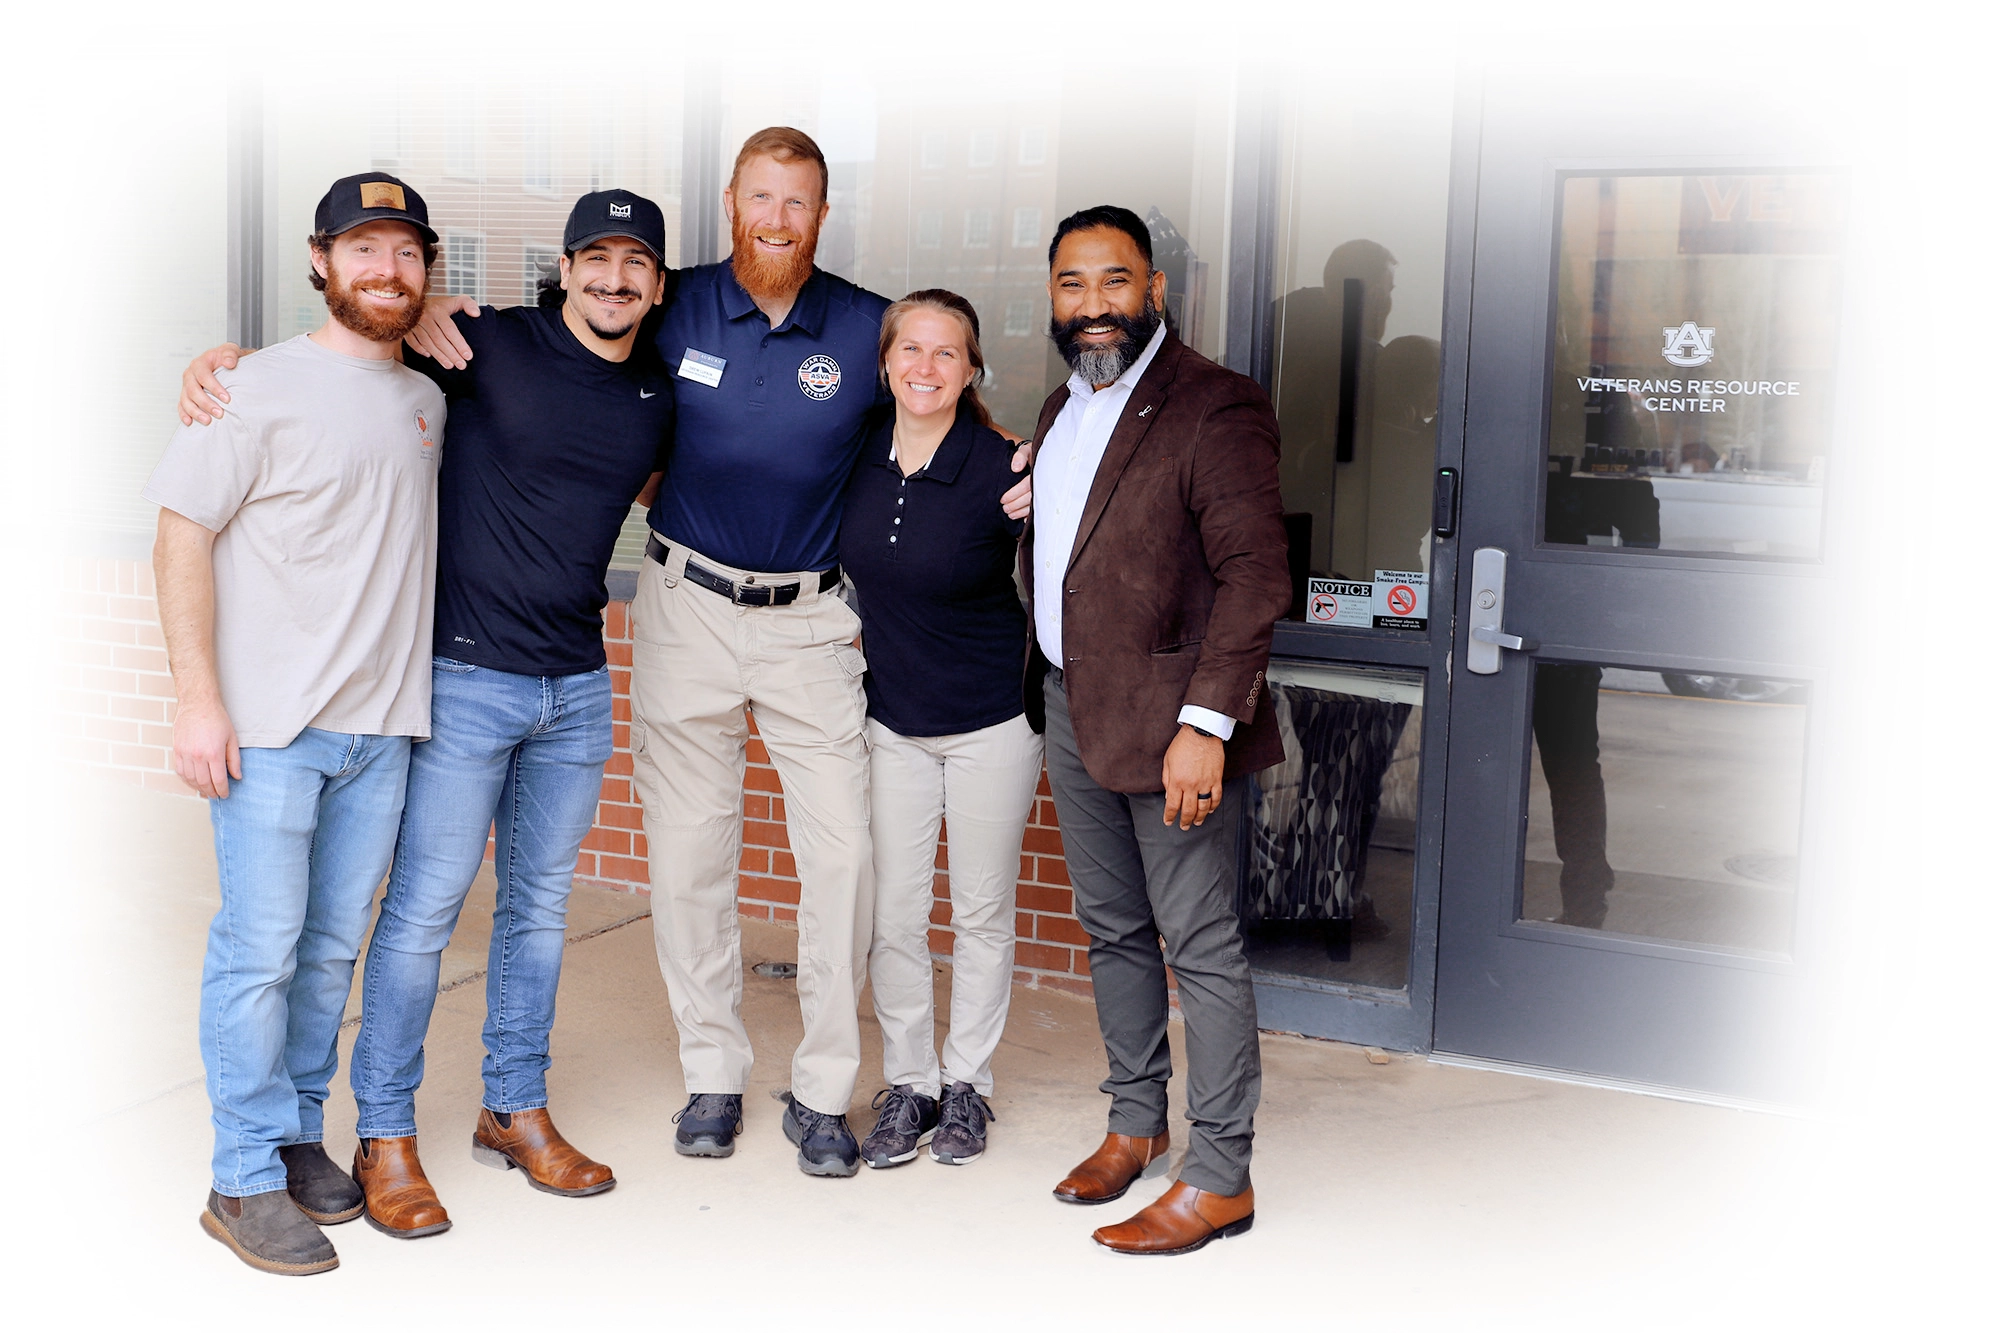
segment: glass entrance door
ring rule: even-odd
[[[1809,632],[1823,584],[1823,492],[1838,480],[1831,455],[1846,180],[1789,128],[1728,101],[1624,84],[1561,88],[1493,80],[1484,89],[1468,368],[1465,464],[1435,1027],[1436,1049],[1527,1065],[1776,1101],[1794,1094],[1799,1070],[1790,1057],[1811,950],[1814,865],[1804,850],[1815,797],[1808,764],[1820,718],[1825,663]]]

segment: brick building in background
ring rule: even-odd
[[[171,755],[174,692],[159,624],[151,566],[138,560],[67,560],[63,567],[64,616],[58,631],[71,683],[57,695],[57,718],[64,760],[93,774],[196,800],[174,772]],[[1075,918],[1056,814],[1045,776],[1022,847],[1017,904],[1016,980],[1025,984],[1088,992],[1087,936]],[[645,833],[631,778],[629,687],[632,644],[628,601],[612,600],[605,612],[605,641],[614,683],[614,754],[606,769],[596,823],[583,844],[576,871],[579,882],[634,893],[649,893]],[[738,881],[739,912],[753,919],[795,923],[800,886],[784,823],[784,797],[781,782],[753,728],[745,780],[744,842]],[[948,828],[940,841],[931,937],[933,953],[949,955]]]

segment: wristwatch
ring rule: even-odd
[[[1182,723],[1200,736],[1210,739],[1222,739],[1215,734],[1192,722]]]

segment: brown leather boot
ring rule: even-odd
[[[352,1173],[365,1198],[364,1219],[377,1230],[395,1238],[415,1238],[437,1234],[449,1229],[452,1223],[424,1172],[418,1157],[415,1136],[383,1139],[362,1139],[358,1145]]]
[[[1112,1201],[1124,1195],[1136,1179],[1155,1176],[1167,1169],[1166,1155],[1170,1145],[1169,1132],[1163,1131],[1149,1139],[1110,1133],[1094,1153],[1070,1172],[1054,1189],[1055,1198],[1064,1202],[1076,1204],[1099,1204]]]
[[[553,1124],[546,1108],[500,1114],[482,1107],[471,1149],[476,1161],[500,1170],[519,1168],[533,1188],[564,1197],[582,1197],[607,1191],[616,1184],[611,1168],[591,1160],[567,1142]]]
[[[1254,1223],[1254,1191],[1247,1187],[1239,1195],[1225,1196],[1210,1193],[1176,1180],[1163,1195],[1126,1222],[1097,1229],[1092,1238],[1100,1245],[1120,1253],[1164,1255],[1190,1253],[1214,1239],[1232,1237],[1248,1231]]]

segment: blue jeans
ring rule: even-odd
[[[232,782],[228,798],[209,801],[222,899],[210,929],[202,983],[199,1032],[214,1126],[213,1189],[238,1198],[282,1189],[287,1181],[278,1148],[323,1137],[323,1106],[337,1059],[337,1036],[374,893],[389,867],[403,805],[410,744],[408,737],[348,735],[307,728],[288,747],[242,749],[243,778]]]
[[[563,677],[523,676],[438,657],[434,659],[432,737],[412,748],[408,794],[393,872],[365,962],[362,1023],[349,1069],[359,1112],[357,1137],[390,1138],[416,1134],[414,1099],[424,1071],[423,1043],[436,1000],[441,957],[483,858],[489,827],[494,835],[497,894],[488,963],[483,1102],[491,1110],[510,1113],[547,1106],[546,1078],[571,879],[582,841],[594,823],[605,766],[613,750],[612,687],[608,668]]]

